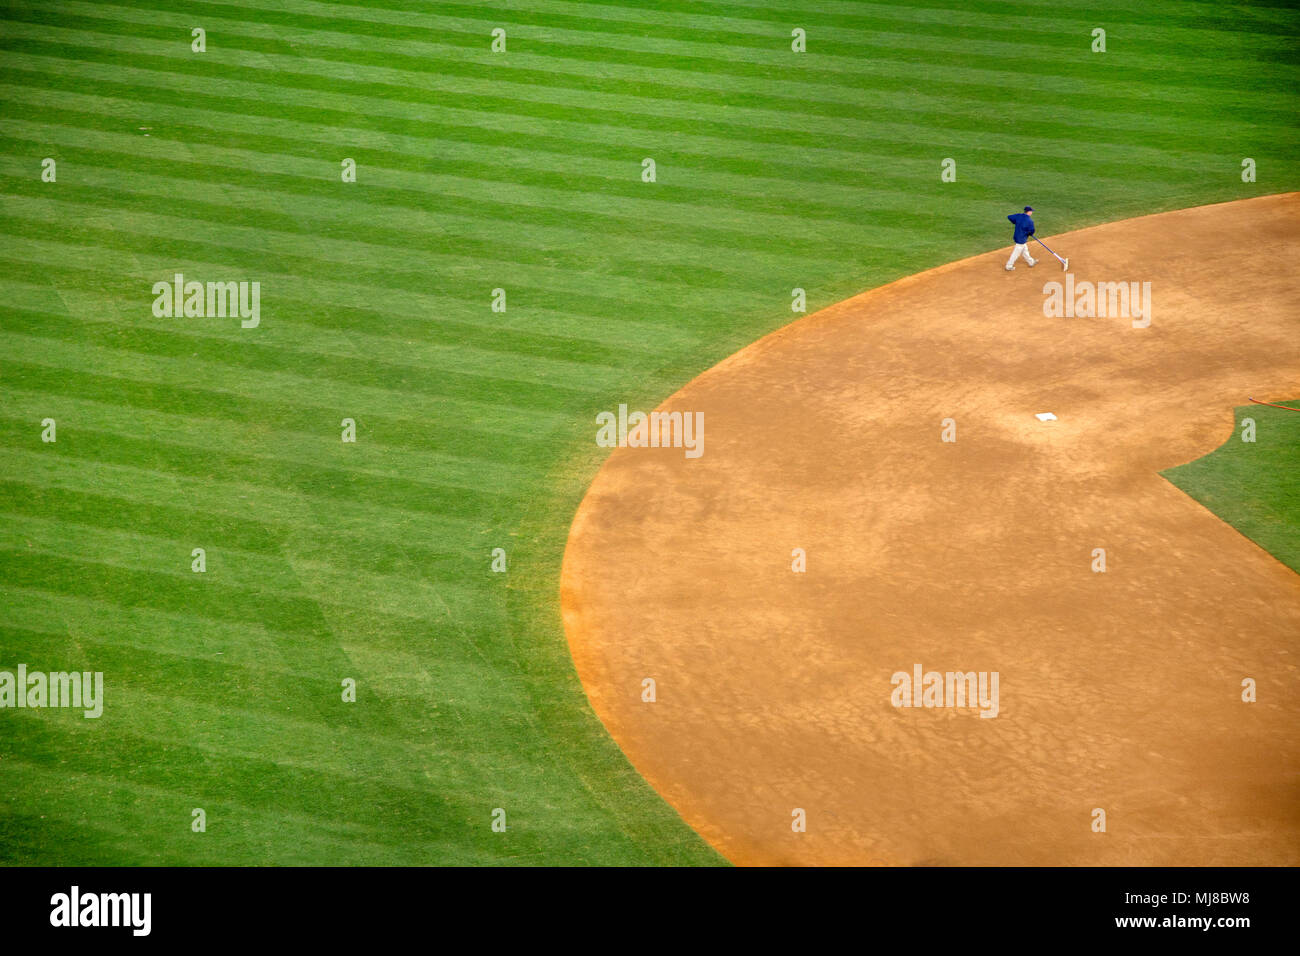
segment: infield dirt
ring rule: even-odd
[[[1065,280],[1053,258],[1005,272],[1006,249],[961,261],[861,294],[783,328],[700,375],[660,407],[705,414],[707,442],[698,460],[673,449],[617,448],[599,473],[574,519],[564,563],[561,602],[572,655],[595,712],[641,774],[723,855],[739,864],[1295,865],[1300,862],[1300,701],[1297,697],[1300,577],[1162,478],[1158,471],[1200,457],[1233,436],[1233,406],[1300,394],[1300,193],[1148,216],[1047,238],[1080,282],[1151,282],[1152,319],[1045,317],[1045,284]],[[973,708],[894,708],[892,673],[932,670],[1000,672],[1000,712],[986,720]],[[807,572],[792,572],[793,549],[806,550]],[[1257,703],[1242,702],[1245,678],[1257,682]],[[642,701],[643,679],[655,679],[657,701]],[[806,811],[807,832],[792,831],[794,809]],[[956,442],[941,441],[943,420],[955,423]],[[1094,832],[1095,809],[1105,810],[1106,832]],[[1105,549],[1106,571],[1094,571],[1097,548]]]

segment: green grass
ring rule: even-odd
[[[1161,473],[1166,479],[1300,574],[1300,413],[1252,403],[1235,409],[1235,433],[1222,446],[1197,460]],[[1254,420],[1254,442],[1243,441],[1245,418]],[[1300,402],[1280,403],[1300,409]]]
[[[531,0],[491,3],[0,0],[0,668],[103,670],[108,701],[98,722],[63,711],[0,710],[0,861],[17,864],[718,863],[718,858],[634,772],[591,713],[570,662],[558,610],[558,574],[569,520],[605,453],[594,444],[595,415],[622,402],[646,409],[737,348],[791,320],[791,289],[807,289],[810,310],[927,267],[1010,243],[1006,213],[1032,202],[1044,235],[1131,216],[1300,188],[1300,16],[1285,7],[1189,2],[1097,2],[648,0],[634,4]],[[154,319],[151,285],[179,270],[192,279],[261,281],[262,327],[243,331],[233,319]],[[809,53],[790,53],[791,28],[808,30]],[[509,573],[488,570],[493,547],[508,549]],[[508,29],[508,53],[489,52],[491,29]],[[359,703],[338,700],[345,677],[359,681]],[[1242,157],[1258,161],[1258,183],[1240,182]],[[1108,53],[1090,53],[1092,28],[1106,28]],[[207,30],[207,53],[190,52],[191,27]],[[340,182],[342,158],[358,161],[358,183]],[[358,443],[339,441],[342,418],[357,420]],[[57,183],[39,181],[42,158],[57,159]],[[192,808],[207,810],[208,832],[190,833]],[[193,548],[207,549],[207,573],[189,571]],[[509,832],[490,831],[494,807],[507,809]],[[640,182],[644,157],[658,162],[658,183]],[[940,183],[940,161],[957,160],[957,182]],[[40,442],[45,417],[57,419],[58,443]],[[489,309],[496,287],[508,290],[508,312]]]

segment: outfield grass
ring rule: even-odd
[[[1234,435],[1215,451],[1187,464],[1161,472],[1165,478],[1300,574],[1300,413],[1258,404],[1236,407]],[[1247,417],[1255,422],[1254,442],[1242,441]],[[1300,401],[1281,404],[1300,409]]]
[[[605,453],[594,445],[595,415],[622,402],[646,409],[725,355],[790,320],[791,289],[807,289],[809,311],[898,277],[1011,242],[1005,214],[1032,202],[1044,237],[1101,221],[1300,188],[1300,16],[1287,8],[1183,1],[870,3],[659,0],[630,4],[527,0],[504,3],[0,0],[0,513],[0,668],[103,670],[108,700],[97,722],[64,711],[0,710],[0,861],[11,863],[714,863],[720,860],[633,771],[589,711],[569,659],[557,608],[559,566],[570,516]],[[262,326],[245,330],[233,319],[155,319],[151,286],[179,271],[191,279],[260,281]],[[807,29],[809,53],[790,52],[791,28]],[[489,570],[492,548],[508,550],[508,574]],[[340,680],[358,681],[359,703],[340,702]],[[507,53],[489,51],[494,27],[507,28]],[[191,573],[191,549],[206,548],[207,573]],[[342,418],[357,420],[357,443],[340,442]],[[1107,53],[1090,53],[1094,27],[1107,29]],[[1258,183],[1240,181],[1242,158],[1258,162]],[[340,182],[342,159],[357,160],[358,182]],[[206,29],[206,53],[190,51],[191,28]],[[57,160],[57,182],[39,180],[43,157]],[[42,419],[57,420],[57,443],[40,441]],[[957,160],[957,182],[940,182],[942,159]],[[194,807],[207,811],[207,833],[190,831]],[[507,810],[506,834],[489,829],[495,807]],[[645,157],[657,161],[657,183],[640,181]],[[507,312],[490,310],[494,288],[507,289]]]

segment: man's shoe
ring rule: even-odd
[[[1006,271],[1014,271],[1014,266],[1010,265],[1008,265],[1004,267]]]

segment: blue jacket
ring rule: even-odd
[[[1031,216],[1023,213],[1009,215],[1007,218],[1015,225],[1014,240],[1015,244],[1022,244],[1026,243],[1029,237],[1032,236],[1035,230],[1034,224]]]

